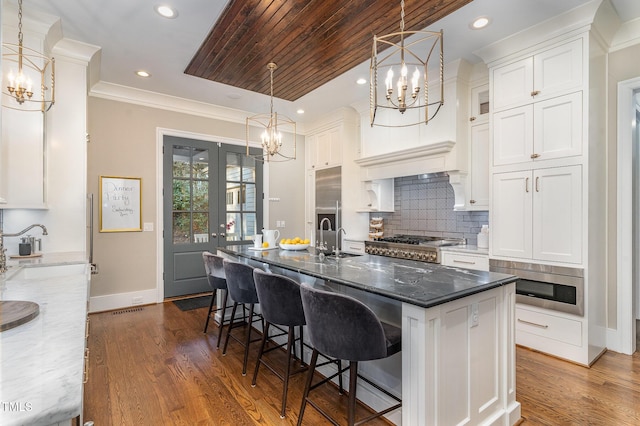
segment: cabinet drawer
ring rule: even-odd
[[[459,253],[447,252],[446,251],[442,253],[442,265],[478,270],[489,271],[489,262],[488,255],[479,255]]]
[[[364,242],[362,241],[357,241],[344,239],[344,246],[342,249],[343,251],[354,254],[361,254],[361,255],[365,254],[365,249]]]
[[[520,305],[516,305],[516,335],[520,332],[524,332],[560,342],[573,345],[578,347],[582,346],[582,322],[557,315],[528,310]]]

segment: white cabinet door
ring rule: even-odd
[[[533,121],[533,157],[536,161],[570,156],[581,155],[583,142],[582,135],[582,118],[583,114],[582,101],[582,92],[575,93],[546,100],[534,104]]]
[[[496,111],[524,104],[532,101],[533,83],[533,57],[529,57],[524,59],[504,66],[498,67],[492,70],[493,84],[493,109]]]
[[[496,166],[510,164],[530,162],[533,151],[534,140],[533,121],[533,105],[527,105],[520,107],[507,110],[496,113],[493,117],[493,165]]]
[[[582,188],[581,165],[493,174],[493,188],[491,230],[491,249],[493,255],[558,262],[581,263],[582,259]]]
[[[493,88],[493,110],[497,111],[518,106],[535,101],[543,100],[582,89],[584,72],[582,39],[577,39],[515,62],[496,68],[491,71]]]
[[[582,127],[582,118],[583,112],[581,91],[570,94],[502,111],[494,114],[494,131],[493,162],[494,166],[546,160],[556,158],[581,155],[583,142]]]
[[[312,155],[311,168],[318,169],[341,165],[342,161],[342,151],[341,128],[335,128],[317,134],[310,137],[315,143],[309,146],[313,150]]]
[[[305,141],[306,159],[307,165],[307,169],[316,169],[318,160],[317,157],[317,135],[307,135]]]
[[[490,247],[493,255],[523,258],[532,258],[532,202],[531,171],[521,171],[508,173],[497,173],[493,175],[492,185],[493,185],[491,229],[490,235],[491,241]]]
[[[533,205],[533,257],[540,260],[555,261],[573,263],[580,263],[582,259],[582,186],[581,165],[535,170],[533,177],[534,200]]]
[[[578,39],[573,41],[545,51],[534,56],[534,84],[535,100],[547,99],[568,92],[582,89],[584,72],[582,58],[583,56],[582,39]]]
[[[471,126],[470,151],[470,180],[469,184],[470,188],[469,201],[470,206],[474,209],[488,209],[489,203],[489,123],[482,124]]]

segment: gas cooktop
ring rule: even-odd
[[[381,255],[383,256],[416,260],[434,263],[440,263],[440,252],[439,247],[466,244],[465,238],[449,238],[426,236],[404,235],[395,235],[372,241],[365,241],[365,252],[369,254]]]

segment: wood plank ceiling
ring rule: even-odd
[[[370,58],[374,34],[383,35],[399,31],[400,25],[400,1],[378,0],[231,0],[185,70],[187,74],[268,95],[270,90],[268,63],[275,62],[279,68],[274,72],[274,97],[294,101]],[[421,30],[473,0],[405,0],[405,30]]]

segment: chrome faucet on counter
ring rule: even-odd
[[[341,235],[346,235],[346,231],[344,230],[345,229],[341,227],[336,230],[336,247],[334,251],[336,257],[340,257],[341,247],[343,246],[342,242]]]
[[[328,250],[326,244],[324,240],[324,235],[323,233],[325,220],[328,224],[328,231],[332,231],[331,226],[331,222],[328,218],[324,217],[321,221],[319,225],[320,231],[320,240],[316,245],[316,249],[323,251],[324,251]]]
[[[6,250],[4,247],[4,237],[16,237],[20,236],[24,234],[35,227],[40,227],[42,230],[42,235],[48,235],[47,229],[44,225],[38,224],[33,224],[19,232],[15,233],[4,233],[0,225],[0,273],[3,273],[7,271],[6,258]]]

